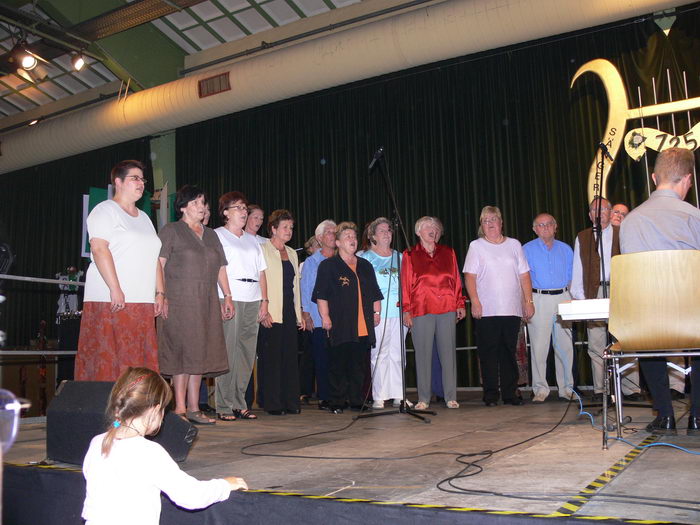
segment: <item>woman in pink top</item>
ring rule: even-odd
[[[480,216],[479,239],[471,241],[463,268],[467,291],[471,301],[471,313],[475,321],[477,348],[480,364],[484,394],[483,401],[488,406],[495,406],[499,398],[499,391],[504,404],[522,405],[522,398],[516,393],[518,370],[515,353],[521,318],[530,319],[534,313],[529,267],[520,242],[502,235],[502,217],[499,208],[492,206],[485,206]]]

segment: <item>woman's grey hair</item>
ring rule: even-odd
[[[333,220],[327,219],[318,224],[315,230],[315,235],[320,244],[320,238],[323,234],[326,228],[331,227],[336,229],[337,225]]]
[[[417,236],[421,228],[425,225],[430,223],[435,225],[438,228],[440,236],[443,234],[444,230],[442,222],[436,217],[427,216],[423,216],[416,221],[415,226],[415,233]]]
[[[495,206],[485,206],[481,211],[479,219],[479,223],[478,236],[480,237],[484,237],[484,234],[481,222],[486,215],[496,215],[502,223],[502,216],[501,212],[499,208]]]

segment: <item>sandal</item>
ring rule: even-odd
[[[236,421],[237,417],[233,414],[225,414],[217,413],[217,417],[219,420],[229,422]]]
[[[245,409],[246,410],[234,410],[234,413],[237,418],[241,419],[254,420],[258,417],[249,410]]]
[[[215,425],[216,421],[205,416],[202,411],[198,411],[194,412],[186,412],[186,416],[187,420],[194,424],[203,425]]]

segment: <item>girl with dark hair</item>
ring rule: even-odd
[[[104,525],[131,522],[147,525],[156,525],[160,522],[161,490],[178,506],[188,509],[198,509],[228,499],[231,490],[248,489],[243,478],[231,477],[201,481],[183,472],[161,445],[144,437],[158,433],[164,416],[164,410],[171,398],[171,391],[164,379],[155,372],[146,368],[128,368],[117,380],[111,392],[106,412],[108,430],[92,439],[83,464],[83,473],[86,480],[86,496],[82,512],[87,525]],[[128,503],[128,516],[124,514],[124,504]]]
[[[87,271],[81,328],[75,365],[75,379],[85,381],[114,381],[127,366],[146,366],[158,370],[157,339],[153,317],[162,315],[164,303],[164,289],[162,269],[158,263],[158,254],[161,244],[150,218],[136,207],[136,202],[142,197],[145,188],[144,165],[135,159],[119,162],[112,170],[111,177],[114,190],[113,198],[100,203],[92,210],[87,219],[92,261]]]
[[[229,368],[221,319],[228,320],[234,316],[234,308],[226,270],[227,263],[222,246],[216,233],[202,224],[205,210],[205,196],[199,188],[187,185],[178,190],[175,202],[176,213],[180,220],[165,225],[159,233],[162,243],[160,261],[164,271],[167,298],[166,317],[159,322],[159,360],[161,373],[172,377],[175,394],[175,412],[196,424],[214,424],[215,420],[204,415],[199,408],[199,388],[202,376],[215,377],[226,373]],[[218,300],[217,281],[223,292],[223,302]]]

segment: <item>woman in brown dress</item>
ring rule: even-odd
[[[191,422],[199,424],[214,424],[216,420],[206,417],[199,409],[199,388],[202,376],[214,377],[228,372],[228,363],[221,319],[230,319],[235,314],[225,267],[227,263],[218,236],[210,229],[202,225],[205,209],[205,196],[199,188],[187,185],[178,191],[175,201],[176,214],[180,217],[179,221],[165,225],[159,233],[162,244],[160,260],[164,270],[167,311],[159,326],[159,361],[161,374],[172,377],[175,394],[175,413],[186,416]],[[217,281],[225,295],[224,302],[219,302],[217,291]]]

